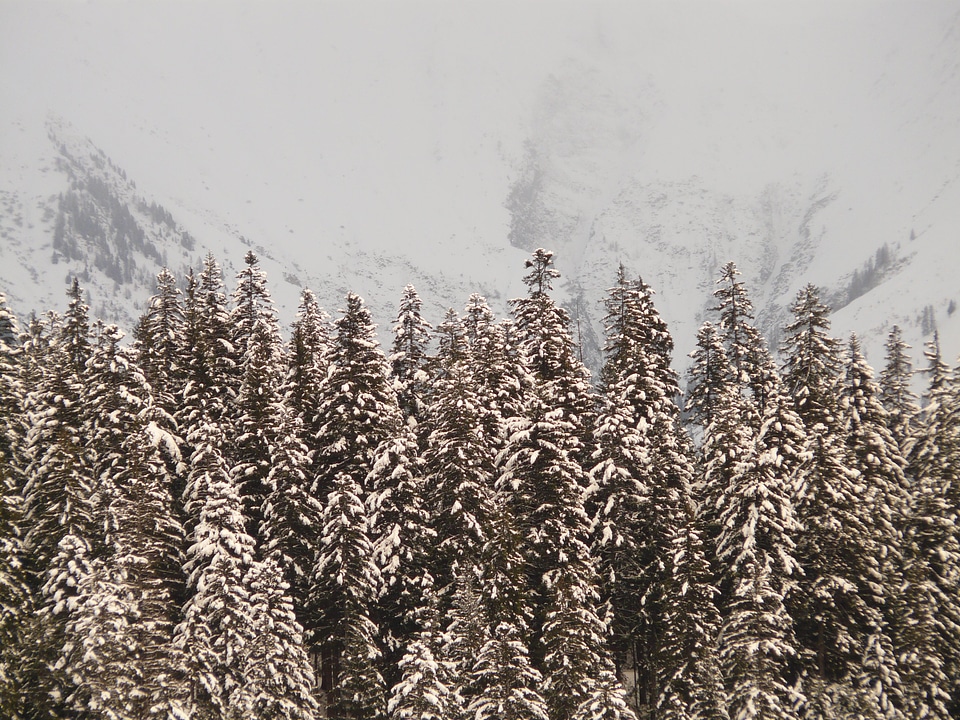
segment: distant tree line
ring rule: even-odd
[[[511,317],[498,320],[479,294],[431,328],[412,285],[404,289],[388,354],[378,346],[370,313],[354,293],[333,323],[306,290],[286,342],[258,260],[250,251],[230,296],[213,255],[180,288],[165,269],[128,345],[118,327],[92,321],[78,281],[69,288],[67,310],[18,323],[0,295],[0,716],[21,719],[538,720],[942,719],[960,717],[960,372],[942,362],[936,336],[926,349],[928,388],[921,408],[912,391],[909,349],[894,326],[880,377],[868,367],[855,336],[844,344],[829,335],[828,310],[812,285],[797,294],[777,362],[754,324],[753,306],[733,262],[721,268],[712,320],[700,327],[683,404],[691,423],[680,421],[680,379],[672,367],[673,341],[648,285],[621,267],[605,301],[604,364],[594,385],[579,358],[568,314],[552,300],[553,254],[538,248],[526,263],[527,296],[511,301]]]

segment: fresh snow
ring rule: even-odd
[[[535,221],[540,230],[515,234],[521,245],[554,247],[571,309],[585,316],[584,341],[600,331],[601,299],[621,260],[651,285],[683,357],[692,347],[721,263],[737,261],[768,333],[775,331],[798,288],[810,281],[836,292],[885,243],[898,261],[883,283],[833,315],[834,334],[861,333],[870,362],[880,366],[882,342],[892,323],[900,323],[919,366],[921,311],[932,305],[947,359],[960,353],[960,312],[947,315],[960,267],[960,10],[948,0],[871,2],[610,2],[397,2],[317,3],[36,2],[11,0],[0,5],[0,284],[17,314],[62,307],[67,265],[49,266],[51,227],[43,212],[67,186],[45,126],[51,116],[75,139],[88,138],[135,181],[138,193],[163,205],[207,249],[219,256],[229,282],[249,244],[269,251],[263,260],[282,319],[292,321],[301,285],[313,286],[322,305],[334,311],[348,290],[366,296],[382,328],[392,318],[405,284],[417,286],[431,322],[480,291],[502,315],[508,298],[520,295],[524,251],[509,244],[511,193],[535,175],[535,210],[515,213],[514,222]],[[146,288],[126,297],[101,278],[87,286],[99,301],[116,294],[133,318],[145,308]]]

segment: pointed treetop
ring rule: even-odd
[[[553,252],[538,248],[525,263],[525,267],[532,269],[524,278],[524,282],[531,291],[531,297],[541,296],[552,289],[552,280],[560,277],[560,273],[553,268]]]

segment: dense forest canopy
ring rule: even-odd
[[[648,285],[621,267],[606,298],[604,364],[595,384],[582,364],[567,312],[552,300],[553,254],[538,248],[526,263],[527,295],[511,301],[511,317],[498,320],[479,294],[431,328],[412,285],[403,291],[389,352],[379,346],[365,302],[352,293],[333,322],[307,290],[286,341],[262,269],[251,251],[229,294],[214,256],[179,281],[166,269],[128,344],[119,327],[91,321],[78,280],[71,283],[66,310],[19,322],[0,300],[0,716],[12,718],[375,720],[757,720],[958,718],[960,708],[960,371],[945,364],[935,338],[925,350],[926,394],[913,395],[910,350],[893,326],[879,376],[867,364],[856,338],[834,339],[818,288],[808,285],[798,293],[776,357],[755,325],[752,302],[733,262],[722,266],[712,316],[699,330],[684,394],[672,361],[674,343]]]

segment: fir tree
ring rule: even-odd
[[[309,445],[314,448],[314,467],[319,469],[312,493],[322,498],[333,489],[339,474],[349,474],[363,491],[364,482],[374,463],[376,450],[396,429],[399,419],[396,397],[388,383],[385,358],[375,339],[375,330],[369,312],[358,295],[349,294],[344,315],[335,322],[337,333],[333,343],[330,368],[327,379],[321,390],[320,405],[316,422],[319,429]]]
[[[714,294],[718,301],[713,310],[719,313],[720,321],[719,325],[724,341],[726,351],[737,383],[742,389],[750,391],[756,410],[755,418],[759,421],[759,416],[765,409],[770,376],[773,363],[766,345],[754,324],[754,308],[743,283],[736,279],[741,274],[733,262],[727,262],[721,270],[721,276],[717,282],[718,287]]]
[[[314,695],[314,674],[303,643],[302,628],[297,622],[280,568],[274,559],[269,557],[261,562],[255,562],[248,568],[244,583],[249,590],[252,613],[252,635],[244,650],[243,663],[244,684],[234,689],[231,697],[228,718],[269,718],[273,720],[313,720],[320,717],[320,707]]]
[[[587,370],[579,359],[569,331],[570,321],[568,313],[556,305],[549,294],[553,281],[560,276],[553,266],[553,253],[542,249],[537,249],[525,265],[531,270],[523,279],[529,291],[528,297],[515,299],[510,301],[516,325],[517,341],[535,381],[550,388],[552,405],[562,412],[580,446],[572,451],[575,459],[585,464],[590,460],[587,444],[593,421],[593,406]]]
[[[529,606],[529,589],[524,568],[523,541],[507,502],[499,502],[491,534],[482,551],[478,593],[484,629],[482,646],[478,650],[468,676],[469,702],[466,715],[476,718],[508,718],[534,720],[545,720],[548,716],[546,703],[540,691],[543,681],[542,675],[533,665],[530,654],[532,612]]]
[[[794,718],[795,700],[790,685],[790,664],[797,656],[792,622],[783,603],[800,568],[794,556],[794,538],[798,528],[792,500],[793,474],[796,470],[804,438],[801,420],[792,410],[790,402],[775,387],[766,407],[758,436],[748,454],[738,466],[719,502],[721,527],[717,551],[723,569],[722,579],[728,590],[720,643],[720,654],[729,691],[730,715],[736,718]]]
[[[880,620],[865,626],[868,634],[863,673],[869,686],[878,697],[881,708],[891,704],[899,706],[900,687],[892,647],[893,628],[900,620],[902,610],[903,564],[904,531],[909,513],[909,490],[904,471],[906,463],[900,451],[900,445],[890,428],[890,418],[881,401],[883,391],[877,384],[854,335],[851,340],[843,394],[846,419],[846,437],[852,466],[859,472],[860,499],[859,514],[869,536],[863,554],[871,551],[875,559],[876,567],[872,573],[863,567],[859,574],[860,593]]]
[[[176,647],[187,656],[193,684],[191,695],[194,718],[214,718],[229,717],[230,697],[245,685],[244,664],[247,648],[253,637],[254,620],[247,574],[255,559],[254,540],[246,533],[241,500],[221,453],[222,433],[216,424],[208,422],[198,426],[187,440],[194,449],[190,462],[190,481],[203,499],[198,525],[190,534],[186,566],[190,595],[175,637]]]
[[[928,362],[929,385],[926,405],[914,436],[908,443],[908,472],[916,488],[927,498],[925,505],[935,513],[929,518],[922,534],[917,536],[918,547],[915,553],[929,564],[929,578],[938,590],[929,590],[938,600],[936,609],[939,626],[939,640],[945,674],[955,682],[948,692],[953,695],[952,702],[960,706],[956,677],[960,677],[960,603],[957,580],[960,576],[960,534],[957,530],[957,509],[960,505],[960,420],[957,379],[952,377],[940,354],[939,338],[936,332],[924,351]]]
[[[705,428],[712,422],[719,407],[724,388],[733,382],[733,377],[720,334],[712,323],[706,321],[697,332],[697,349],[690,355],[694,362],[688,372],[688,383],[685,407],[690,416],[691,421]]]
[[[493,315],[484,299],[478,295],[473,295],[467,306],[464,327],[472,361],[471,365],[472,381],[477,398],[485,438],[495,458],[503,448],[507,439],[506,425],[513,418],[522,416],[524,412],[524,394],[534,382],[518,348],[515,326],[509,321],[493,323]]]
[[[600,599],[596,589],[596,568],[588,547],[589,520],[582,506],[582,468],[571,458],[578,445],[572,424],[564,419],[564,411],[551,404],[551,388],[543,387],[534,392],[529,418],[518,421],[505,451],[507,458],[497,486],[508,499],[519,530],[527,540],[521,550],[527,567],[534,612],[533,629],[542,663],[544,680],[543,693],[552,720],[567,720],[578,716],[582,706],[609,686],[608,700],[618,705],[625,700],[622,687],[616,682],[613,663],[606,646],[607,628],[599,613]]]
[[[179,396],[185,379],[186,349],[184,312],[180,297],[181,293],[171,272],[164,267],[157,276],[156,294],[150,298],[148,310],[142,315],[133,333],[138,362],[151,389],[156,407],[171,419],[179,403]]]
[[[811,430],[819,424],[824,427],[824,431],[836,435],[840,422],[838,408],[838,389],[841,377],[841,364],[839,342],[827,334],[830,324],[828,317],[829,309],[819,301],[819,288],[808,284],[799,293],[791,309],[795,319],[784,328],[785,338],[780,351],[787,358],[782,372],[784,386],[794,401],[795,409],[804,421],[805,426]]]
[[[694,477],[690,446],[679,424],[677,376],[670,366],[673,339],[652,302],[652,290],[640,280],[629,282],[621,266],[616,285],[608,294],[606,360],[601,376],[604,389],[604,409],[600,415],[594,459],[599,462],[593,474],[596,490],[590,487],[589,504],[594,509],[594,552],[601,560],[602,585],[612,600],[616,645],[629,657],[641,659],[633,669],[641,693],[652,706],[660,693],[661,661],[674,650],[663,645],[659,617],[674,600],[669,595],[671,568],[664,558],[670,556],[674,534],[689,521],[692,510],[691,488]]]
[[[432,572],[439,588],[451,587],[453,578],[479,563],[480,551],[491,533],[493,459],[485,442],[478,400],[474,392],[469,368],[471,361],[460,323],[449,314],[447,321],[437,330],[443,340],[438,362],[443,371],[436,384],[434,400],[429,409],[429,431],[423,456],[430,513],[436,535],[437,549]]]
[[[398,403],[405,419],[417,423],[422,421],[427,401],[429,385],[425,369],[427,361],[427,350],[431,337],[431,326],[421,316],[422,303],[416,289],[411,285],[406,285],[403,291],[395,325],[393,329],[394,339],[389,359],[391,370],[391,376],[398,399]]]
[[[310,590],[318,546],[318,538],[322,525],[323,501],[311,492],[309,452],[301,438],[303,434],[301,418],[283,400],[276,398],[267,409],[266,427],[271,428],[271,437],[269,445],[269,471],[265,482],[269,491],[263,510],[261,555],[279,567],[301,628],[311,627],[315,624],[314,609],[310,603]]]
[[[379,585],[379,572],[374,559],[366,501],[369,489],[364,486],[376,460],[376,449],[397,431],[400,419],[395,395],[388,385],[385,359],[375,341],[373,324],[360,296],[350,294],[344,314],[336,323],[337,335],[333,345],[330,370],[324,386],[318,418],[319,431],[315,441],[315,464],[321,469],[310,491],[325,500],[321,543],[313,576],[312,602],[319,612],[316,629],[311,633],[310,643],[323,654],[322,685],[330,695],[332,712],[338,717],[359,719],[382,712],[386,703],[384,682],[377,668],[379,634],[371,616]]]
[[[76,281],[68,293],[70,300],[67,317],[61,320],[54,315],[49,316],[47,337],[37,337],[29,353],[35,366],[34,387],[26,397],[28,430],[25,453],[28,463],[24,493],[25,550],[30,561],[29,578],[36,602],[36,615],[29,631],[36,636],[35,650],[26,661],[25,704],[36,708],[39,715],[57,716],[67,712],[66,705],[74,687],[64,671],[65,657],[70,647],[67,626],[77,592],[89,565],[87,559],[103,531],[98,523],[103,505],[95,487],[93,466],[84,435],[85,414],[83,400],[87,360],[90,353],[88,310]],[[83,557],[75,557],[74,552],[82,552]]]
[[[318,304],[312,292],[306,289],[302,293],[296,319],[293,324],[287,353],[288,363],[287,375],[284,384],[284,395],[290,406],[301,419],[304,431],[308,432],[319,411],[319,390],[326,377],[331,347],[327,325],[328,317]]]
[[[271,407],[279,401],[283,362],[282,346],[276,314],[266,284],[266,278],[253,251],[245,255],[246,267],[237,274],[237,286],[233,295],[234,307],[230,315],[231,342],[239,357],[240,384],[236,402],[235,419],[231,425],[233,453],[231,473],[244,501],[244,513],[248,523],[247,533],[255,539],[259,537],[264,505],[268,493],[267,476],[270,471],[270,448],[275,443],[276,429],[272,424]]]
[[[886,365],[880,376],[881,399],[888,414],[888,426],[900,448],[903,452],[911,434],[913,424],[919,412],[916,395],[911,390],[911,380],[914,373],[909,354],[910,347],[902,340],[900,328],[894,325],[885,344],[886,356]]]
[[[334,487],[326,499],[320,549],[313,578],[314,605],[320,610],[314,642],[320,645],[323,664],[322,686],[329,696],[329,717],[346,720],[362,720],[380,717],[386,708],[386,689],[377,665],[380,658],[378,629],[370,616],[379,583],[379,571],[373,559],[373,547],[369,537],[369,522],[359,483],[346,471],[334,477]]]
[[[16,317],[7,309],[5,297],[0,292],[0,713],[13,718],[19,715],[19,691],[22,682],[19,652],[30,611],[23,541],[23,502],[22,447],[25,431],[22,409],[24,397],[20,374],[21,356]]]
[[[422,460],[418,454],[417,439],[413,427],[405,426],[381,444],[377,451],[376,460],[367,481],[370,491],[368,500],[374,552],[381,579],[376,606],[376,613],[384,644],[384,676],[389,686],[394,687],[399,679],[391,670],[398,667],[401,656],[418,637],[422,629],[429,596],[433,591],[434,580],[429,571],[436,546],[436,536],[426,504],[427,488],[424,478]]]

